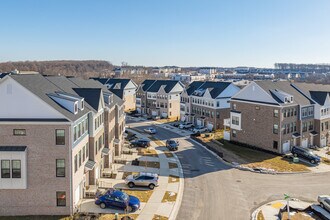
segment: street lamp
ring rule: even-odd
[[[290,220],[290,214],[289,201],[291,198],[289,195],[285,194],[284,193],[284,198],[287,202],[287,206],[288,220]]]

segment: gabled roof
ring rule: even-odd
[[[311,98],[319,104],[322,105],[324,105],[326,99],[329,93],[330,92],[316,91],[310,91]]]
[[[229,82],[218,82],[206,81],[204,82],[196,81],[191,84],[190,84],[188,88],[190,93],[194,96],[203,96],[205,91],[208,90],[212,98],[214,99],[220,95],[231,83]],[[197,91],[200,91],[200,93],[193,93]],[[193,88],[191,90],[190,87],[192,84]]]
[[[123,99],[124,90],[127,85],[131,80],[135,86],[136,85],[131,79],[127,79],[109,78],[91,78],[93,79],[97,81],[98,81],[104,85],[107,85],[107,88],[112,92],[122,99]]]
[[[144,80],[141,84],[141,88],[143,91],[147,91],[156,80]]]
[[[171,92],[174,87],[179,83],[180,83],[179,81],[175,80],[156,80],[147,90],[147,92],[158,92],[161,86],[164,86],[164,89],[166,93],[167,93]]]
[[[328,94],[330,94],[330,85],[321,84],[307,83],[294,83],[295,88],[296,87],[303,93],[308,97],[312,99],[320,105],[324,105],[326,99]]]
[[[102,90],[99,88],[74,88],[73,90],[80,96],[85,98],[85,100],[95,111],[99,111],[99,105],[102,94]]]
[[[195,90],[196,90],[205,82],[203,81],[195,81],[191,83],[186,90],[186,91],[189,97]]]
[[[64,84],[62,85],[58,83],[53,82],[49,80],[45,77],[39,74],[34,74],[14,75],[15,74],[8,76],[10,77],[27,89],[38,97],[50,106],[62,114],[70,120],[74,121],[78,119],[87,113],[88,113],[89,109],[85,108],[83,111],[79,110],[77,114],[74,114],[60,105],[52,99],[48,94],[56,94],[56,92],[64,92],[71,93],[78,96],[72,89],[70,91],[67,87],[69,84]],[[64,90],[63,88],[67,88]]]
[[[281,91],[285,93],[289,94],[293,96],[293,103],[301,105],[308,105],[313,104],[312,100],[311,100],[307,97],[299,92],[289,81],[272,81],[269,80],[265,81],[256,81],[255,83],[259,86],[272,97],[278,103],[282,105],[285,105],[274,93],[273,91]]]

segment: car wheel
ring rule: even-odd
[[[136,185],[132,182],[129,182],[128,184],[129,188],[132,188]]]
[[[153,184],[149,184],[149,189],[153,190],[155,187],[155,185]]]
[[[101,209],[105,209],[106,207],[105,203],[101,203],[100,206]]]
[[[294,157],[297,157],[298,156],[295,152],[294,155]]]
[[[309,161],[313,164],[315,164],[315,160],[313,160]]]
[[[133,212],[132,211],[132,207],[131,206],[127,206],[125,210],[127,213]]]

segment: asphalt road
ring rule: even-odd
[[[238,170],[229,167],[202,147],[195,143],[188,137],[183,137],[166,129],[157,126],[157,132],[156,137],[162,140],[166,140],[172,138],[179,140],[180,144],[179,150],[176,153],[179,158],[183,168],[184,176],[184,189],[183,198],[177,219],[202,220],[242,220],[249,219],[253,211],[258,207],[266,202],[278,199],[283,199],[283,193],[289,194],[292,197],[310,201],[316,201],[318,195],[323,194],[330,194],[330,173],[322,173],[275,175],[261,174]],[[146,127],[150,126],[149,122],[136,122],[129,125],[142,130]]]

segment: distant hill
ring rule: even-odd
[[[82,61],[66,60],[58,60],[54,61],[28,61],[10,62],[6,62],[0,63],[0,72],[8,72],[12,71],[16,69],[20,71],[35,71],[45,75],[55,75],[72,76],[88,78],[89,77],[109,77],[113,69],[113,65],[110,62],[98,60],[86,60]]]

